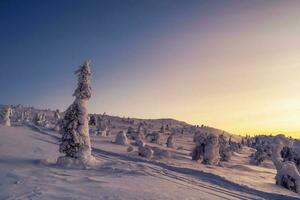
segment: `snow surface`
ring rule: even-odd
[[[300,199],[300,196],[276,185],[274,179],[276,172],[270,160],[265,161],[264,166],[255,166],[249,165],[249,156],[254,150],[246,147],[239,153],[234,153],[230,162],[221,162],[221,166],[207,166],[191,160],[190,151],[192,147],[192,137],[188,138],[183,136],[176,139],[176,145],[182,148],[172,149],[155,144],[150,144],[154,149],[166,150],[170,152],[170,156],[155,156],[151,159],[146,159],[138,156],[136,146],[132,152],[127,152],[127,146],[117,145],[112,142],[117,132],[113,133],[109,137],[91,136],[93,150],[92,154],[101,163],[94,169],[66,169],[56,165],[56,159],[61,155],[58,151],[60,135],[56,132],[34,126],[5,127],[0,125],[0,199],[93,199],[118,200],[135,199],[140,200],[145,199],[162,200],[177,199],[197,200],[202,199],[279,199]]]

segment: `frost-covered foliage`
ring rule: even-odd
[[[204,155],[203,162],[205,164],[215,165],[219,164],[220,159],[219,150],[219,145],[218,136],[214,134],[209,134],[207,138],[205,147],[204,151]]]
[[[290,161],[294,162],[298,169],[300,169],[300,157],[299,152],[298,152],[292,147],[288,146],[284,146],[281,152],[281,157],[282,157],[284,162],[286,161]]]
[[[130,139],[135,140],[136,136],[137,136],[136,132],[133,127],[129,126],[127,130],[127,137]]]
[[[174,134],[171,134],[167,139],[166,145],[168,146],[166,147],[173,148],[174,148]]]
[[[273,146],[272,147],[272,159],[277,171],[276,178],[275,176],[276,182],[276,184],[280,185],[290,190],[295,192],[300,193],[300,178],[299,167],[298,169],[295,163],[296,162],[286,160],[282,158],[282,156],[285,152],[284,147],[289,146],[287,147],[291,147],[283,141],[282,138],[277,137],[274,142]]]
[[[158,159],[170,158],[172,157],[172,153],[168,150],[158,147],[152,147],[153,152],[154,152],[153,156]]]
[[[60,119],[61,119],[59,110],[57,109],[54,113],[54,124],[55,124],[53,129],[56,131],[59,131],[60,129]]]
[[[116,144],[123,145],[128,145],[129,143],[128,139],[125,132],[124,131],[120,131],[116,136],[115,141]]]
[[[23,112],[22,110],[21,115],[19,119],[20,123],[21,122],[25,121],[26,114],[24,110]]]
[[[231,151],[236,152],[240,152],[238,151],[242,148],[242,144],[238,142],[231,141],[230,143],[229,141],[230,149]]]
[[[162,134],[163,133],[159,132],[154,131],[154,132],[147,134],[146,137],[147,141],[151,143],[155,143],[161,145],[162,143]]]
[[[225,137],[224,134],[221,134],[219,137],[219,141],[220,149],[219,147],[220,159],[222,161],[229,161],[231,157],[232,153],[229,143]]]
[[[10,119],[12,114],[12,110],[10,106],[9,106],[5,108],[4,107],[2,114],[2,125],[7,126],[11,126],[11,119]]]
[[[132,152],[134,150],[133,146],[129,145],[131,146],[128,146],[127,151],[128,152]]]
[[[169,131],[170,129],[170,128],[168,124],[166,125],[166,129],[164,130]]]
[[[58,109],[56,110],[55,110],[54,115],[54,119],[57,123],[59,121],[61,117],[60,118],[60,113]]]
[[[205,149],[207,134],[195,134],[193,141],[194,141],[196,145],[192,152],[192,160],[203,160],[204,153]]]
[[[97,126],[98,124],[98,117],[95,115],[90,115],[89,125],[93,126]]]
[[[110,135],[110,131],[109,130],[106,126],[102,128],[98,128],[97,132],[97,136],[98,135],[105,137],[106,137]]]
[[[37,112],[34,117],[33,120],[34,124],[39,125],[40,125],[40,124],[42,121],[42,114],[38,112]]]
[[[160,129],[160,132],[163,133],[165,132],[165,128],[163,124]]]
[[[88,61],[81,66],[79,68],[75,73],[78,77],[78,84],[76,89],[73,95],[75,98],[74,102],[68,108],[65,113],[63,120],[62,120],[60,133],[62,134],[62,140],[60,146],[60,152],[65,154],[65,157],[59,157],[58,162],[70,161],[69,157],[70,158],[77,160],[86,164],[90,163],[95,160],[91,155],[91,144],[89,135],[88,112],[88,101],[91,96],[91,82],[90,78],[91,74],[90,67],[90,62]],[[76,165],[77,161],[74,162]]]
[[[137,132],[142,133],[144,133],[145,129],[144,128],[144,124],[142,123],[140,123],[138,127],[138,128]]]
[[[256,148],[256,152],[251,155],[250,163],[254,165],[261,165],[262,162],[271,156],[272,152],[270,144],[267,142],[261,142],[263,143],[259,143],[259,144]]]
[[[198,160],[202,159],[202,163],[206,164],[215,165],[219,164],[220,159],[219,148],[219,140],[217,135],[215,134],[197,134],[194,139],[194,141],[196,144],[196,145],[192,152],[192,159],[194,160]]]
[[[150,147],[144,143],[140,145],[139,144],[138,151],[138,155],[143,157],[148,158],[148,159],[153,157],[154,151],[150,148],[152,147]]]

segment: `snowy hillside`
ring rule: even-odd
[[[96,168],[83,170],[75,169],[66,169],[55,165],[58,155],[58,142],[61,136],[56,132],[33,125],[23,125],[18,127],[8,127],[0,126],[0,172],[1,179],[0,192],[0,199],[165,199],[264,199],[299,199],[298,195],[274,184],[275,169],[271,168],[250,166],[248,157],[251,149],[244,147],[240,154],[235,153],[232,158],[232,162],[226,163],[222,166],[206,166],[191,160],[188,149],[191,147],[192,137],[178,135],[176,146],[180,148],[170,150],[170,154],[160,153],[168,148],[154,144],[150,145],[158,150],[152,159],[145,159],[138,156],[136,146],[132,152],[127,152],[127,147],[112,143],[115,133],[107,137],[91,135],[93,149],[92,153],[101,164]]]

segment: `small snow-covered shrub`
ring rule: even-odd
[[[172,148],[174,148],[174,136],[172,133],[167,139],[167,144],[166,142],[167,147]]]
[[[171,158],[172,156],[171,152],[167,150],[159,148],[160,147],[153,147],[152,149],[154,152],[154,157],[155,157],[159,159],[167,158]]]
[[[270,144],[266,143],[261,143],[258,147],[257,145],[256,152],[251,155],[250,163],[254,165],[261,165],[261,163],[271,156],[272,153],[271,150]]]
[[[148,142],[153,143],[160,144],[161,146],[162,142],[162,137],[160,132],[152,132],[154,133],[150,133],[146,135],[146,138]]]
[[[129,143],[128,139],[124,131],[120,131],[116,136],[115,141],[116,144],[123,145],[128,145]]]
[[[138,155],[143,157],[148,158],[148,159],[153,157],[154,152],[151,148],[151,147],[148,146],[144,144],[144,145],[139,146],[138,149]]]
[[[134,150],[133,146],[129,145],[131,146],[128,146],[127,151],[128,152],[132,152]]]
[[[105,137],[109,136],[110,134],[110,132],[107,127],[106,127],[102,129],[98,129],[97,131],[97,135],[99,135]]]

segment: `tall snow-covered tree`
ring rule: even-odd
[[[86,61],[83,65],[81,65],[75,73],[78,77],[78,84],[76,89],[73,95],[75,98],[74,102],[68,108],[62,121],[60,133],[62,134],[62,140],[60,146],[60,152],[65,154],[65,156],[58,158],[58,163],[62,163],[71,161],[80,162],[83,164],[88,164],[94,160],[91,154],[91,144],[89,135],[88,102],[91,96],[91,78],[90,61]]]
[[[61,120],[59,109],[57,109],[54,113],[54,128],[52,128],[56,131],[59,131],[60,129],[60,118]]]
[[[59,109],[56,109],[54,113],[54,118],[56,122],[60,120],[60,114]]]
[[[11,126],[11,122],[10,119],[12,112],[10,105],[9,107],[5,108],[2,114],[3,116],[3,122],[2,122],[4,126]]]

